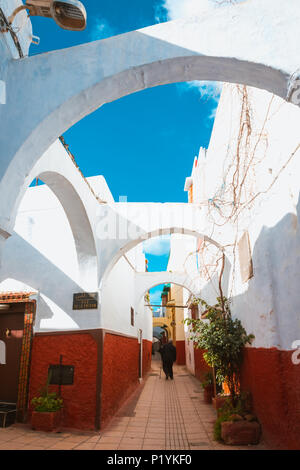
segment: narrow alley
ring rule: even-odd
[[[173,450],[177,449],[184,450],[266,450],[267,446],[263,442],[255,446],[227,446],[217,442],[213,438],[213,425],[216,418],[216,413],[213,407],[203,402],[201,383],[189,373],[184,366],[174,365],[174,380],[165,380],[164,374],[160,368],[161,362],[156,357],[152,362],[151,371],[141,388],[126,402],[104,430],[98,433],[94,432],[74,432],[64,431],[60,433],[45,433],[31,430],[30,425],[16,424],[7,428],[0,428],[0,450]]]
[[[300,0],[142,0],[125,1],[59,0],[0,0],[0,450],[104,450],[97,459],[105,459],[107,454],[151,451],[155,454],[176,454],[204,450],[300,450],[300,135]]]

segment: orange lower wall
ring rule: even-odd
[[[143,373],[143,377],[149,372],[151,367],[152,353],[152,341],[144,340],[143,341],[143,360],[142,365]]]
[[[61,354],[63,358],[62,364],[74,366],[74,384],[62,386],[62,397],[64,401],[63,418],[63,425],[66,427],[82,429],[95,429],[96,401],[97,350],[97,345],[96,341],[92,335],[86,333],[80,334],[63,334],[34,336],[32,349],[30,379],[29,400],[29,404],[32,398],[39,393],[40,388],[46,385],[48,373],[48,368],[50,364],[59,364]],[[58,391],[58,386],[54,385],[49,387],[49,391]]]
[[[176,340],[176,363],[179,365],[184,365],[186,364],[185,347],[185,340],[181,341],[180,340]]]
[[[101,426],[104,426],[111,417],[115,414],[118,409],[135,389],[139,383],[139,344],[137,338],[131,338],[110,333],[106,333],[104,338],[103,353],[103,366],[102,383],[101,406]]]
[[[262,425],[264,435],[267,441],[283,449],[295,449],[300,450],[300,365],[294,365],[291,360],[292,351],[280,351],[274,348],[270,349],[256,348],[246,348],[244,354],[244,358],[242,380],[242,389],[250,391],[252,395],[254,411],[257,415]]]
[[[63,355],[63,364],[75,366],[74,384],[61,387],[64,402],[63,421],[63,426],[71,428],[84,429],[94,429],[96,417],[97,379],[97,363],[99,356],[97,341],[92,334],[84,333],[69,334],[62,333],[36,335],[33,340],[31,363],[29,401],[39,393],[40,388],[46,384],[49,364],[59,364],[60,355]],[[103,347],[103,363],[101,397],[101,427],[105,424],[115,413],[139,384],[139,356],[140,346],[137,339],[110,333],[105,333]],[[151,361],[152,341],[143,340],[143,377],[151,369]],[[58,392],[58,386],[51,385],[48,390]]]

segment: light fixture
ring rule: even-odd
[[[79,0],[27,0],[25,4],[15,9],[8,19],[9,26],[11,25],[16,15],[23,10],[28,9],[30,16],[38,16],[52,18],[61,28],[74,31],[80,31],[85,29],[87,16],[84,5]]]

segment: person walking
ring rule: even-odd
[[[163,370],[166,376],[166,381],[170,377],[171,380],[173,380],[173,364],[176,360],[176,349],[174,345],[172,340],[169,340],[169,342],[165,344],[161,347],[159,351],[161,355],[162,360]]]

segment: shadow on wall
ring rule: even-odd
[[[264,434],[266,439],[280,447],[287,449],[300,449],[300,366],[292,363],[291,350],[293,341],[300,339],[300,302],[299,289],[300,267],[300,236],[299,225],[300,197],[297,206],[297,215],[289,213],[285,216],[272,228],[263,227],[253,249],[253,257],[254,277],[249,281],[247,291],[233,299],[232,315],[239,317],[248,333],[253,333],[256,337],[257,344],[265,344],[264,348],[252,346],[245,349],[242,381],[242,389],[252,391],[254,410],[262,424]]]
[[[83,315],[84,311],[72,311],[73,292],[74,293],[83,291],[82,287],[56,266],[36,249],[17,234],[14,232],[13,236],[7,240],[3,252],[3,260],[0,281],[1,282],[8,278],[15,279],[28,285],[37,290],[40,294],[38,300],[35,328],[39,329],[42,321],[46,319],[48,320],[54,317],[54,313],[46,302],[41,296],[41,294],[45,296],[58,307],[62,311],[57,319],[57,325],[51,327],[51,330],[60,329],[59,322],[63,313],[67,316],[68,326],[61,329],[87,329],[91,324],[95,328],[99,321],[99,314],[98,310],[89,311],[88,324],[87,323],[86,315]]]

